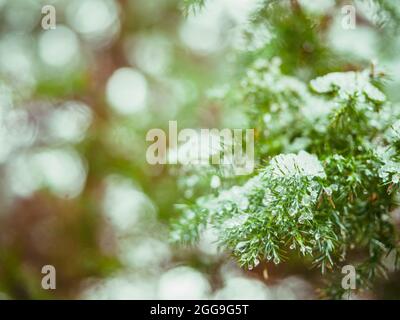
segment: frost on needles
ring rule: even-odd
[[[330,73],[306,83],[294,77],[282,74],[280,58],[267,59],[257,59],[248,69],[238,88],[234,88],[238,101],[249,109],[250,125],[261,132],[256,141],[257,156],[260,160],[257,173],[247,180],[198,198],[190,204],[180,206],[181,216],[174,225],[171,235],[173,240],[188,243],[194,243],[204,229],[211,228],[217,232],[219,245],[233,254],[241,266],[251,269],[263,261],[271,261],[277,265],[296,255],[302,257],[306,265],[319,267],[331,282],[325,289],[325,293],[332,297],[341,297],[344,291],[340,286],[340,265],[353,264],[357,270],[357,287],[362,289],[371,286],[377,276],[383,276],[387,270],[381,260],[391,252],[398,252],[398,238],[389,214],[396,206],[394,195],[400,180],[400,137],[399,106],[391,104],[380,89],[380,79],[373,70]]]

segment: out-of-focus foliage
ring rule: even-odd
[[[362,194],[377,185],[375,171],[365,187],[356,179],[344,190],[335,190],[332,184],[342,185],[345,175],[335,174],[339,170],[365,175],[369,168],[357,147],[358,141],[347,138],[352,128],[344,125],[334,150],[349,140],[352,158],[319,157],[328,154],[322,149],[332,143],[333,130],[326,136],[318,130],[337,118],[337,126],[347,123],[342,113],[315,114],[306,110],[307,105],[330,105],[336,92],[315,92],[309,85],[310,81],[331,72],[371,70],[367,83],[387,95],[387,101],[399,102],[398,54],[399,42],[395,34],[398,12],[392,1],[374,1],[377,7],[360,0],[356,29],[344,32],[340,26],[342,1],[172,0],[0,0],[0,299],[84,298],[237,299],[311,298],[320,282],[319,270],[309,270],[307,261],[295,254],[285,257],[274,241],[270,243],[271,262],[263,261],[255,268],[253,259],[259,251],[256,242],[249,245],[248,256],[235,254],[243,265],[253,265],[253,270],[241,269],[217,244],[219,230],[231,226],[221,239],[231,250],[243,234],[255,234],[258,229],[239,228],[236,223],[247,223],[244,218],[233,219],[232,208],[213,221],[218,228],[197,228],[207,225],[210,206],[218,207],[231,192],[243,201],[239,207],[262,201],[260,194],[269,188],[278,193],[282,177],[265,180],[262,172],[272,170],[270,159],[283,152],[291,154],[288,161],[312,157],[299,150],[317,154],[326,175],[288,178],[293,195],[314,204],[316,191],[323,195],[317,199],[320,210],[332,211],[351,206],[350,214],[330,216],[320,213],[317,223],[321,228],[318,243],[324,246],[317,250],[326,262],[340,251],[335,244],[344,236],[336,232],[341,223],[360,226],[350,236],[357,239],[356,257],[365,255],[366,244],[361,248],[358,244],[375,233],[377,240],[370,243],[377,258],[392,241],[392,233],[377,207],[395,200],[386,193],[396,176],[397,154],[373,153],[381,166],[379,175],[382,182],[372,194]],[[168,131],[168,120],[177,120],[179,128],[256,128],[256,158],[262,171],[254,175],[262,180],[253,191],[250,177],[236,177],[217,167],[189,167],[150,165],[146,162],[146,133],[155,127]],[[350,119],[367,111],[369,116],[353,122],[355,131],[365,124],[361,137],[380,145],[395,144],[395,130],[380,138],[385,126],[397,117],[395,105],[367,102]],[[191,223],[173,235],[198,242],[184,248],[168,243],[169,225],[183,209]],[[57,272],[57,290],[44,290],[41,286],[43,265],[53,265]],[[44,30],[41,25],[42,9],[47,4],[56,8],[56,30]],[[398,297],[397,283],[379,282],[373,292],[376,297]],[[317,230],[308,218],[308,211],[301,206],[295,216],[305,218],[303,225],[291,227],[300,232]],[[265,73],[267,68],[273,82],[282,86],[282,90],[252,82]],[[297,241],[294,246],[308,257],[312,240],[319,235],[305,234],[303,246]],[[362,209],[369,204],[377,222],[369,226],[361,221],[371,221]],[[347,203],[345,198],[335,199],[339,193],[349,195],[357,192],[361,200]],[[238,186],[246,186],[252,194],[248,200]],[[374,58],[387,69],[383,72],[370,62]],[[286,240],[282,223],[278,221],[277,230]],[[285,206],[289,204],[278,197],[270,199]],[[356,208],[361,215],[355,219],[352,213]],[[273,257],[285,262],[276,266]],[[395,215],[391,209],[386,215],[394,219]],[[252,219],[263,217],[260,210]],[[365,264],[364,271],[376,270]],[[277,216],[286,216],[283,208]],[[396,195],[395,184],[389,189]],[[327,245],[331,237],[334,248]],[[363,145],[365,151],[374,145]],[[396,280],[398,274],[388,273]]]
[[[174,179],[165,168],[149,166],[146,162],[146,133],[150,128],[167,126],[170,119],[182,119],[182,125],[195,126],[198,121],[196,114],[197,102],[205,88],[212,84],[209,69],[216,69],[213,79],[218,79],[218,68],[212,68],[215,59],[205,59],[195,51],[188,50],[179,31],[190,27],[183,18],[177,1],[160,1],[156,4],[140,1],[119,2],[108,0],[53,1],[57,16],[57,27],[53,30],[41,29],[42,6],[49,3],[37,1],[2,1],[0,10],[2,25],[0,38],[1,74],[0,145],[1,202],[0,229],[0,290],[9,298],[77,297],[95,279],[110,275],[119,270],[128,270],[134,274],[143,269],[158,273],[158,264],[171,259],[171,249],[162,243],[164,227],[158,222],[170,217],[177,194]],[[55,265],[57,272],[57,291],[48,291],[41,289],[42,265]]]
[[[149,165],[146,161],[146,133],[153,128],[167,129],[169,120],[178,120],[179,127],[216,127],[220,121],[220,107],[208,100],[207,89],[229,78],[229,65],[226,58],[234,27],[245,21],[245,12],[238,1],[233,7],[231,1],[222,1],[213,5],[209,13],[186,17],[182,14],[180,2],[173,0],[144,1],[89,0],[57,1],[12,0],[0,3],[0,297],[33,299],[50,298],[209,298],[216,296],[229,298],[241,287],[241,297],[270,298],[276,294],[258,280],[248,279],[233,265],[226,263],[210,240],[205,238],[202,245],[192,250],[175,248],[168,244],[167,222],[175,214],[174,205],[181,196],[177,186],[180,182],[172,167]],[[57,290],[43,290],[41,268],[52,264],[57,270]],[[41,28],[42,7],[49,4],[55,6],[57,26],[53,31]],[[294,294],[294,290],[281,287],[276,296]],[[307,285],[299,280],[299,289]]]

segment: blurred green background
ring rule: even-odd
[[[217,259],[214,253],[198,253],[196,249],[176,249],[168,244],[167,223],[174,214],[174,205],[181,196],[177,189],[177,177],[165,167],[147,165],[145,155],[148,144],[145,139],[147,131],[152,128],[168,128],[168,120],[177,120],[180,127],[216,127],[220,116],[217,106],[208,103],[206,89],[225,80],[228,75],[225,53],[230,41],[226,31],[246,17],[243,11],[247,4],[237,0],[234,9],[228,0],[213,7],[211,14],[185,19],[179,3],[173,0],[144,1],[83,0],[61,1],[13,0],[0,2],[0,257],[0,291],[3,298],[30,299],[55,298],[147,298],[208,297],[213,285],[208,277],[216,277]],[[41,286],[41,268],[47,264],[55,266],[57,273],[57,290],[43,290]],[[56,30],[43,30],[41,25],[43,5],[53,5],[56,10]]]
[[[174,170],[165,166],[152,166],[146,163],[146,133],[153,128],[168,129],[168,120],[177,120],[179,128],[194,128],[237,127],[245,125],[242,109],[225,110],[213,97],[238,73],[232,62],[237,59],[234,49],[240,48],[242,39],[237,34],[246,28],[250,12],[256,4],[255,0],[212,0],[202,12],[187,17],[182,13],[180,1],[174,0],[47,0],[0,0],[0,299],[45,299],[49,298],[102,299],[246,298],[250,299],[295,298],[311,298],[316,295],[311,284],[315,273],[298,267],[296,262],[278,271],[274,268],[243,271],[226,255],[217,250],[212,234],[205,233],[198,246],[190,248],[171,246],[168,241],[168,222],[177,215],[173,207],[183,199],[182,184],[186,192],[194,192],[188,188],[196,177],[182,182]],[[361,63],[373,56],[382,57],[391,71],[400,69],[400,60],[396,55],[400,46],[399,38],[388,47],[382,45],[383,38],[367,26],[337,37],[338,32],[332,31],[329,40],[336,51]],[[298,75],[306,79],[338,67],[328,63],[310,71],[306,64],[329,60],[324,50],[316,50],[310,61],[285,58],[294,48],[282,45],[276,49],[281,51],[291,70],[297,68]],[[43,265],[54,265],[57,272],[57,290],[44,290],[41,286]],[[42,7],[49,4],[55,6],[57,26],[53,31],[41,28]],[[312,13],[319,16],[331,1],[321,1],[318,6],[308,1]],[[391,93],[395,99],[400,98],[396,85],[399,79],[394,76]],[[296,38],[290,31],[280,36]],[[242,59],[252,60],[251,53]]]

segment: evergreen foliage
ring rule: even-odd
[[[263,25],[271,31],[272,37],[258,48],[242,52],[238,59],[238,77],[222,100],[228,105],[243,106],[250,128],[256,128],[256,157],[259,162],[257,171],[251,178],[227,177],[217,171],[203,171],[196,173],[207,181],[216,173],[222,182],[220,190],[205,195],[192,197],[179,208],[183,215],[173,225],[172,240],[194,243],[206,227],[217,231],[219,245],[232,253],[242,267],[252,269],[262,261],[270,261],[278,265],[300,255],[306,265],[319,267],[327,283],[323,290],[323,296],[342,298],[345,292],[341,285],[341,266],[352,263],[357,268],[357,289],[370,289],[377,277],[386,276],[388,266],[382,262],[391,253],[396,255],[395,264],[399,253],[398,235],[390,213],[398,206],[397,195],[400,179],[400,109],[397,103],[389,101],[385,93],[385,75],[372,63],[368,66],[364,61],[348,60],[330,48],[324,37],[330,23],[326,15],[308,14],[297,1],[284,1],[271,5],[271,1],[265,1],[255,13],[252,20],[253,37]],[[382,13],[390,17],[388,21],[395,24],[399,19],[399,6],[390,1],[376,1]],[[200,7],[205,1],[185,1],[185,5]]]

